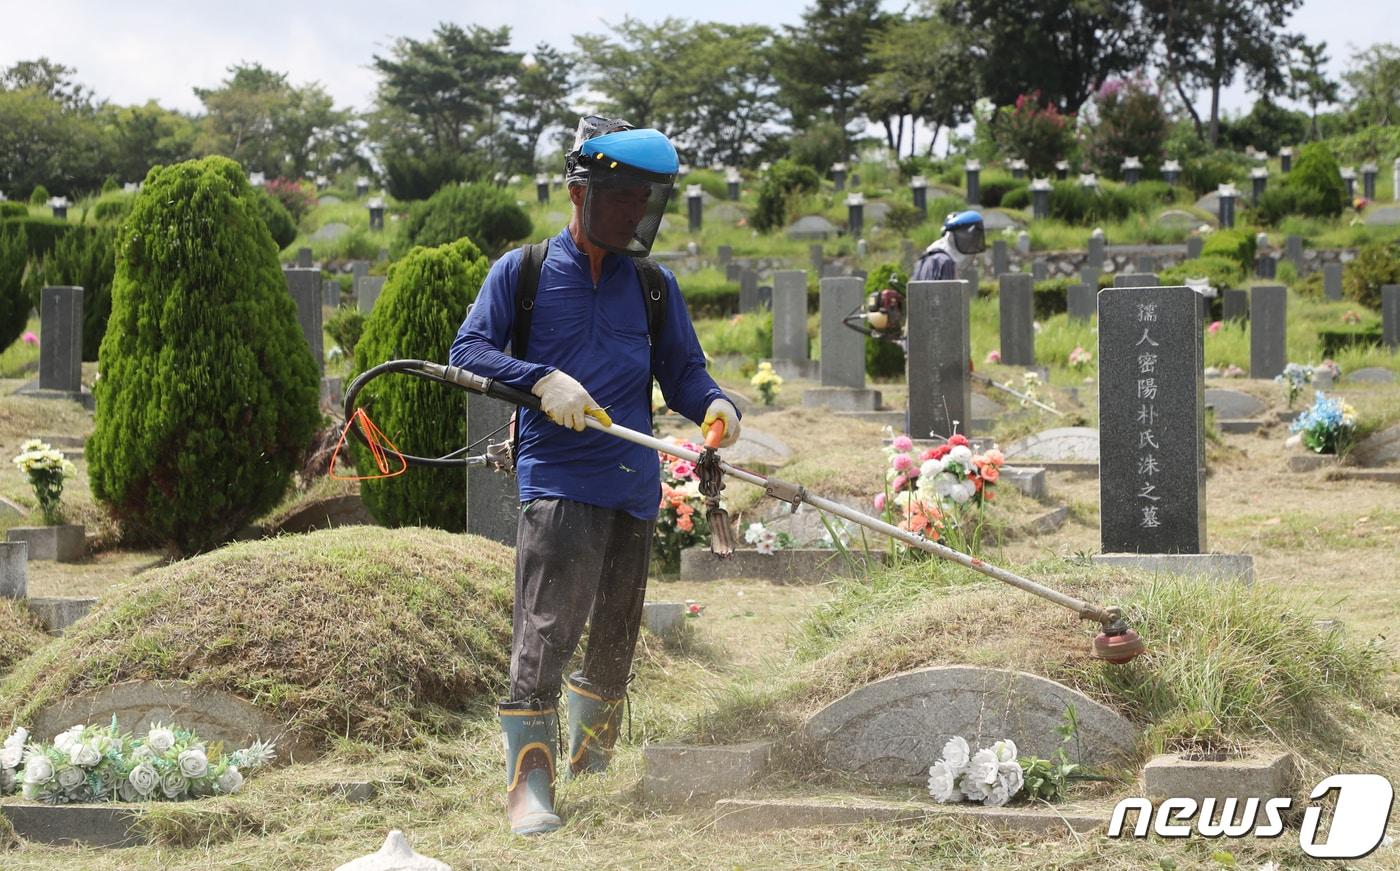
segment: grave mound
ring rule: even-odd
[[[72,696],[130,681],[185,681],[196,687],[229,693],[288,723],[315,745],[340,735],[382,745],[401,744],[451,721],[499,692],[507,675],[513,559],[511,549],[484,539],[424,529],[352,526],[295,536],[240,543],[149,572],[112,591],[95,612],[23,662],[0,685],[0,710],[9,722],[32,723],[40,710]]]
[[[18,662],[28,656],[50,640],[23,602],[12,600],[0,600],[0,673],[7,672]]]

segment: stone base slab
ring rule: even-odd
[[[98,602],[97,598],[85,597],[37,597],[27,599],[26,604],[47,632],[51,634],[62,634],[66,628],[86,616]]]
[[[735,793],[753,785],[768,771],[773,745],[772,741],[759,741],[736,745],[649,745],[644,748],[645,773],[641,786],[643,796],[650,801],[664,803],[681,803]]]
[[[1338,480],[1365,481],[1383,483],[1400,484],[1400,468],[1394,469],[1366,469],[1338,470],[1330,471],[1327,475],[1327,480]]]
[[[1001,470],[998,486],[1010,486],[1029,498],[1040,500],[1047,498],[1048,492],[1045,468],[1037,466],[1023,466],[1019,467],[1003,466]]]
[[[1229,758],[1224,754],[1195,754],[1167,754],[1154,757],[1143,769],[1145,795],[1154,801],[1174,797],[1193,798],[1199,801],[1208,798],[1224,799],[1231,797],[1242,799],[1253,797],[1263,799],[1292,796],[1295,768],[1292,755],[1282,751]]]
[[[690,548],[681,552],[680,577],[681,581],[708,581],[726,579],[759,579],[787,585],[798,585],[822,583],[840,577],[851,577],[862,573],[873,563],[884,563],[884,551],[872,551],[869,555],[859,551],[847,551],[855,566],[849,565],[846,558],[838,550],[819,548],[798,548],[777,550],[771,555],[760,554],[756,550],[740,549],[727,558],[717,557],[706,548]]]
[[[1252,585],[1254,578],[1253,558],[1249,555],[1226,554],[1154,554],[1109,553],[1091,556],[1092,563],[1100,566],[1129,568],[1158,573],[1204,577],[1217,582],[1241,582]]]
[[[7,540],[11,542],[23,541],[28,544],[28,560],[44,560],[62,562],[78,562],[86,555],[85,527],[78,524],[63,524],[58,526],[14,527],[7,532]]]
[[[805,827],[823,827],[869,823],[916,824],[943,817],[974,823],[981,823],[1012,831],[1046,835],[1087,834],[1105,828],[1105,818],[1101,815],[1076,814],[1049,808],[987,807],[970,803],[948,804],[879,801],[871,799],[858,799],[842,801],[827,799],[725,799],[716,802],[716,831],[724,833],[762,832]]]
[[[57,845],[78,845],[109,848],[138,846],[146,841],[135,829],[140,814],[139,805],[115,804],[90,804],[51,805],[15,800],[0,804],[0,809],[20,838],[30,842]]]
[[[660,602],[645,602],[643,608],[642,623],[651,632],[663,638],[670,637],[678,633],[686,618],[686,607],[685,603]]]
[[[1265,425],[1264,421],[1248,419],[1234,419],[1230,420],[1218,420],[1216,425],[1220,432],[1226,434],[1250,434],[1255,432]]]
[[[17,395],[38,399],[72,401],[80,404],[89,411],[95,410],[95,401],[91,392],[85,387],[79,391],[57,390],[37,387],[39,382],[35,381],[28,384],[16,391]]]
[[[802,406],[810,408],[825,408],[835,411],[874,411],[880,409],[882,394],[877,390],[865,388],[821,387],[804,390],[802,397]]]

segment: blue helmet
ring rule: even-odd
[[[609,171],[626,170],[652,177],[647,180],[673,180],[680,167],[676,150],[667,137],[655,129],[632,129],[607,134],[587,140],[579,148],[579,163],[590,167],[591,171]]]
[[[949,214],[942,225],[944,233],[950,235],[953,243],[959,253],[970,256],[986,250],[984,225],[982,215],[974,209]]]
[[[679,161],[675,148],[665,135],[654,129],[634,129],[624,122],[591,116],[580,121],[575,147],[566,160],[570,187],[583,186],[585,191],[579,215],[581,226],[589,241],[607,251],[629,257],[643,257],[650,253],[679,170]]]

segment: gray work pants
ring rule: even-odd
[[[628,513],[563,499],[537,499],[523,504],[518,527],[510,685],[511,701],[558,699],[564,670],[588,624],[590,636],[584,660],[583,678],[606,698],[620,697],[626,685],[640,627],[655,520],[638,520]]]

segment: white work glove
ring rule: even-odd
[[[562,371],[557,369],[537,381],[531,392],[541,399],[540,408],[554,423],[579,431],[585,430],[585,416],[591,416],[609,427],[612,421],[603,409],[599,407],[586,390],[578,381]]]
[[[740,424],[738,412],[729,400],[722,398],[717,398],[711,402],[701,425],[702,435],[707,434],[712,424],[717,420],[722,420],[724,424],[724,434],[717,447],[727,447],[733,444],[738,440],[740,432]]]

